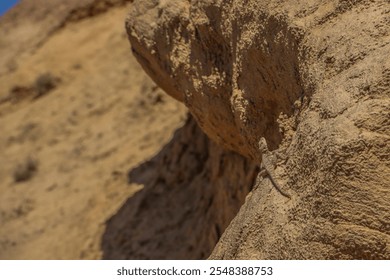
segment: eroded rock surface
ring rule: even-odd
[[[390,122],[390,63],[387,56],[390,51],[389,23],[390,8],[387,0],[370,1],[302,0],[297,1],[217,0],[184,1],[180,0],[134,0],[126,25],[134,53],[145,70],[167,93],[186,104],[204,132],[220,146],[235,151],[259,163],[258,140],[265,136],[269,147],[277,156],[276,176],[279,182],[293,197],[289,200],[279,194],[265,178],[249,196],[238,214],[223,235],[210,258],[296,258],[300,259],[325,258],[390,259]]]

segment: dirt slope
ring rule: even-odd
[[[64,19],[79,6],[88,4],[92,1],[25,1],[0,20],[1,32],[6,32],[8,36],[1,36],[0,49],[0,59],[7,59],[7,63],[0,63],[0,230],[0,259],[70,259],[101,258],[103,254],[101,244],[106,225],[106,220],[113,216],[127,199],[144,185],[137,183],[128,183],[128,171],[157,153],[169,140],[176,128],[181,126],[185,119],[185,109],[175,101],[163,94],[143,72],[131,54],[124,28],[124,20],[129,8],[120,5],[89,17],[64,23]]]

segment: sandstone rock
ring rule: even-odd
[[[390,259],[390,143],[389,102],[390,84],[389,3],[384,0],[365,1],[303,0],[296,1],[214,0],[185,1],[179,0],[134,0],[126,25],[133,51],[146,72],[169,94],[187,106],[204,132],[220,146],[237,152],[258,163],[260,156],[257,143],[261,137],[265,137],[269,147],[278,157],[275,173],[279,183],[292,195],[290,201],[275,191],[267,178],[260,182],[260,186],[248,196],[240,211],[223,235],[210,258],[244,259],[249,258],[280,259],[284,258],[315,259],[321,258]]]

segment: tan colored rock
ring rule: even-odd
[[[303,0],[298,1],[214,0],[184,1],[135,0],[126,23],[128,33],[134,53],[145,70],[167,93],[186,104],[200,126],[210,138],[223,147],[237,152],[259,163],[258,140],[265,136],[269,147],[278,157],[275,173],[279,183],[293,198],[289,200],[279,194],[267,179],[262,180],[258,188],[248,196],[245,203],[222,237],[210,258],[320,259],[390,259],[390,128],[389,117],[390,69],[389,2],[384,0],[367,1]]]

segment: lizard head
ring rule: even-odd
[[[268,152],[268,148],[267,143],[264,137],[260,138],[258,145],[259,149],[259,151],[263,154]]]

